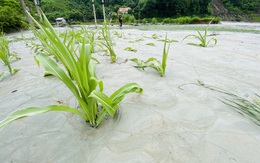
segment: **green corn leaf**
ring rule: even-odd
[[[130,60],[136,63],[138,63],[139,60],[136,58],[131,58]]]
[[[106,110],[106,109],[103,108],[100,113],[97,119],[96,120],[96,126],[99,126],[105,117],[108,113]]]
[[[134,83],[130,83],[128,84],[127,84],[120,88],[111,95],[109,99],[113,101],[113,102],[114,103],[109,105],[114,105],[120,103],[126,94],[133,92],[140,93],[138,94],[142,93],[143,90],[138,84]],[[108,110],[104,107],[101,111],[96,121],[96,125],[98,126],[103,120],[105,116],[108,112]],[[116,111],[115,109],[114,113]]]
[[[137,52],[137,50],[132,48],[133,47],[127,47],[123,50],[130,51]]]
[[[112,101],[110,98],[100,91],[96,90],[93,90],[89,96],[90,97],[92,97],[96,99],[106,110],[111,117],[113,117],[115,113],[118,108],[118,105],[113,103],[113,99]]]
[[[191,43],[186,43],[189,45],[202,47],[202,45],[201,44]]]
[[[194,37],[197,38],[200,42],[200,46],[205,47],[207,46],[205,45],[206,43],[205,40],[206,42],[205,38],[206,39],[204,36],[203,37],[201,33],[198,29],[197,31],[199,35]]]
[[[164,43],[163,54],[162,61],[163,75],[164,75],[166,67],[166,63],[167,59],[170,46],[170,45],[169,43],[167,50],[166,47],[166,43],[167,45],[166,41],[165,42]],[[167,35],[166,33],[165,39],[166,40],[167,40]]]
[[[21,69],[13,69],[13,71],[12,69],[13,73],[19,72]]]
[[[90,62],[91,58],[91,49],[89,44],[85,44],[84,40],[80,48],[80,55],[78,61],[79,68],[77,69],[77,73],[79,74],[77,79],[76,80],[76,81],[80,88],[80,90],[84,90],[85,88],[85,91],[81,91],[84,96],[87,97],[87,94],[85,92],[90,92],[91,88],[90,90],[89,82],[88,82],[91,76],[90,72],[89,71]],[[75,71],[74,73],[76,73]]]
[[[92,90],[96,89],[97,84],[99,87],[99,89],[102,93],[103,89],[103,81],[99,80],[95,77],[91,77],[90,80],[90,87]]]
[[[0,74],[0,82],[3,78],[5,73],[3,72],[1,73]]]
[[[196,35],[192,34],[185,36],[181,42],[182,42],[186,39],[190,37],[198,37]]]
[[[98,59],[94,57],[91,57],[91,59],[97,63],[100,63]]]
[[[154,39],[159,39],[159,36],[157,34],[153,34],[152,37]]]
[[[155,44],[151,42],[147,43],[146,44],[146,45],[153,46],[155,46]]]
[[[142,60],[138,60],[137,58],[131,58],[133,59],[129,59],[137,64],[138,65],[133,67],[138,68],[142,68],[144,71],[144,68],[148,67],[149,65],[145,62]]]
[[[43,108],[35,107],[30,107],[22,110],[18,110],[12,113],[6,118],[0,122],[0,131],[7,125],[16,120],[30,116],[35,115],[41,114],[52,111],[63,111],[73,113],[78,115],[86,119],[86,116],[77,110],[78,109],[67,107],[69,106],[59,105],[51,105],[53,106],[41,107]]]
[[[55,76],[63,82],[71,91],[77,98],[80,98],[80,96],[76,86],[74,84],[62,69],[51,59],[46,55],[41,53],[35,56],[35,59],[38,65],[39,65],[39,63],[43,64],[43,65],[48,72]]]
[[[60,60],[66,68],[70,72],[73,77],[74,79],[79,77],[77,76],[78,74],[71,73],[72,72],[76,71],[77,67],[76,66],[76,62],[73,56],[69,50],[57,34],[50,23],[49,22],[45,15],[42,13],[44,19],[43,23],[44,25],[39,24],[31,15],[31,17],[34,22],[40,29],[40,30],[35,29],[37,28],[31,27],[31,28],[34,34],[37,36],[47,49],[47,52],[49,49],[50,54],[52,54]]]
[[[126,94],[133,92],[135,92],[140,94],[144,91],[143,90],[137,83],[129,83],[123,86],[113,93],[110,97],[111,100],[112,98],[113,103],[116,104],[120,103]]]
[[[155,58],[152,57],[148,59],[144,62],[147,63],[155,61],[159,61]]]
[[[211,41],[213,40],[214,42],[213,46],[217,44],[217,39],[213,38],[211,38],[207,43],[206,45],[208,46]]]

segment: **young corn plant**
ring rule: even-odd
[[[157,70],[161,77],[162,75],[162,78],[165,74],[166,67],[166,63],[169,51],[170,43],[168,43],[168,47],[166,47],[167,43],[167,35],[166,33],[164,44],[163,52],[162,61],[157,60],[157,59],[152,57],[145,61],[143,60],[139,60],[136,58],[129,59],[132,61],[136,63],[138,65],[133,67],[138,68],[140,68],[144,70],[145,68],[150,67],[151,67]]]
[[[153,34],[152,37],[154,39],[159,39],[159,36],[157,34]]]
[[[128,51],[137,52],[137,51],[138,50],[133,48],[129,46],[124,49],[124,50]]]
[[[53,28],[43,13],[43,20],[42,24],[38,23],[33,17],[31,17],[38,29],[34,27],[31,28],[34,34],[40,39],[41,43],[47,46],[46,48],[50,50],[55,57],[63,64],[60,67],[48,54],[40,53],[34,57],[38,65],[42,64],[47,71],[64,83],[76,98],[79,104],[79,109],[63,105],[53,105],[40,108],[38,107],[32,107],[16,111],[12,113],[6,118],[0,122],[0,131],[5,126],[14,121],[29,116],[54,111],[63,111],[79,115],[88,122],[89,122],[91,126],[96,127],[100,125],[106,115],[113,117],[115,113],[119,108],[118,104],[122,101],[125,95],[132,92],[142,93],[142,89],[137,83],[130,83],[125,85],[117,90],[109,96],[103,93],[103,82],[96,77],[95,66],[91,61],[91,46],[83,41],[79,46],[78,50],[76,55],[73,46],[68,46],[69,44],[73,45],[74,40],[70,40],[66,45]],[[70,73],[72,80],[70,77],[66,71]]]
[[[114,35],[118,37],[119,38],[123,38],[124,34],[125,33],[120,33],[116,31],[114,31]]]
[[[5,37],[4,33],[2,32],[1,31],[0,38],[0,59],[4,65],[6,65],[8,68],[9,73],[12,75],[12,74],[17,72],[20,70],[18,69],[12,69],[11,64],[11,62],[15,60],[19,60],[20,58],[16,55],[10,51],[9,46],[9,42]],[[5,73],[4,71],[0,76],[0,80],[2,79]]]
[[[101,29],[101,34],[102,38],[104,41],[102,42],[102,46],[103,45],[108,49],[110,57],[112,63],[116,62],[117,57],[114,51],[111,38],[110,31],[110,30],[106,23],[104,23],[103,27]]]
[[[252,121],[259,126],[260,126],[260,96],[258,95],[254,96],[256,97],[252,99],[248,99],[244,98],[234,95],[233,95],[229,98],[225,98],[222,102],[229,106],[233,108],[239,113],[248,118]]]
[[[92,45],[91,46],[91,52],[93,53],[95,50],[95,46],[97,46],[101,47],[101,46],[95,39],[95,37],[96,31],[94,31],[84,27],[81,27],[81,29],[76,31],[72,29],[68,30],[63,33],[60,34],[61,37],[64,38],[64,42],[67,42],[67,40],[72,39],[70,38],[75,39],[75,42],[78,43],[82,43],[84,39],[85,43]]]
[[[211,41],[215,42],[214,43],[213,45],[214,47],[217,43],[218,42],[216,38],[213,37],[208,40],[207,35],[208,30],[209,26],[212,23],[210,22],[206,28],[204,32],[204,36],[198,29],[197,31],[198,35],[192,34],[188,35],[183,38],[182,42],[186,39],[190,37],[193,37],[200,41],[200,43],[199,44],[193,43],[187,43],[190,45],[198,46],[202,47],[206,47],[210,45]]]
[[[156,46],[155,45],[153,42],[148,42],[150,43],[146,43],[146,45],[152,46]]]

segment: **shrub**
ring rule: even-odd
[[[151,23],[154,24],[158,24],[158,20],[156,18],[152,18]]]
[[[134,15],[126,14],[128,15],[124,15],[123,22],[131,24],[132,23],[136,23],[136,19],[135,19]]]
[[[21,10],[19,2],[15,0],[1,0],[0,3],[0,31],[8,32],[12,30],[16,30],[23,29],[27,28],[27,24],[25,20],[23,18],[22,10]]]
[[[201,18],[200,18],[196,16],[191,18],[191,23],[196,23],[194,24],[199,23],[201,22]]]
[[[141,20],[141,23],[145,24],[149,23],[149,20],[145,18]]]
[[[167,24],[171,23],[171,19],[169,18],[164,18],[162,22]]]

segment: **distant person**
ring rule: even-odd
[[[120,28],[122,28],[123,19],[122,15],[119,15],[119,18]]]

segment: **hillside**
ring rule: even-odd
[[[230,1],[224,0],[212,0],[211,5],[210,4],[212,11],[212,15],[215,16],[221,17],[222,20],[235,21],[260,21],[260,3],[257,1],[251,0],[253,1],[244,1],[244,3],[238,1],[234,1],[234,2],[231,0]]]

